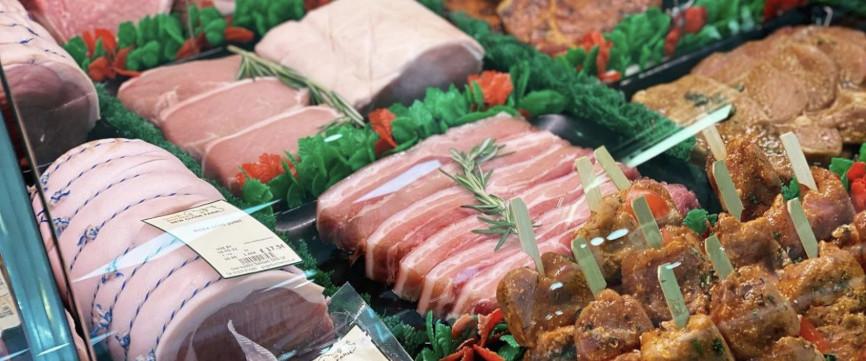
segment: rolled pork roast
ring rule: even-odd
[[[139,140],[105,139],[87,143],[71,150],[52,163],[40,179],[48,204],[50,216],[42,211],[41,203],[35,196],[33,203],[55,274],[66,295],[60,261],[61,256],[67,269],[75,302],[85,315],[85,325],[94,339],[104,335],[103,342],[114,360],[244,360],[244,353],[227,327],[230,320],[238,332],[277,355],[292,351],[302,354],[312,345],[321,345],[332,337],[333,326],[321,288],[308,280],[301,270],[292,266],[225,280],[204,260],[188,247],[142,220],[183,210],[224,198],[215,188],[189,171],[177,158],[160,148]],[[58,236],[57,249],[48,232],[53,225]]]
[[[136,22],[144,17],[169,12],[173,4],[173,0],[142,0],[138,1],[116,0],[20,0],[41,24],[45,26],[58,41],[65,42],[73,37],[98,28],[103,28],[114,32],[121,23],[128,21]]]
[[[16,0],[0,0],[0,60],[15,104],[23,121],[38,162],[48,162],[71,148],[84,142],[88,133],[100,116],[97,94],[93,84],[72,58],[52,39],[47,30],[31,19],[22,5]],[[5,96],[0,91],[0,98]],[[0,99],[0,103],[8,100]]]

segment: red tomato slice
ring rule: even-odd
[[[657,194],[647,190],[633,190],[629,192],[628,202],[625,206],[625,211],[636,217],[631,205],[631,201],[640,197],[644,196],[653,214],[654,218],[659,219],[666,217],[670,213],[670,208],[664,198],[663,198]]]
[[[830,346],[828,342],[824,337],[806,317],[800,316],[800,324],[801,328],[800,332],[800,336],[807,341],[808,341],[815,345],[820,352],[824,354],[828,353],[830,350]]]

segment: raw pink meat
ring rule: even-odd
[[[197,159],[202,159],[206,147],[214,140],[237,133],[259,122],[287,111],[308,104],[310,95],[306,89],[298,90],[292,89],[276,78],[259,78],[240,81],[188,99],[171,108],[164,110],[160,115],[160,125],[167,139],[177,145]]]
[[[479,73],[485,51],[476,41],[416,1],[408,0],[341,0],[332,2],[308,13],[301,21],[289,21],[270,30],[256,47],[256,52],[265,58],[282,63],[341,95],[351,104],[358,108],[370,108],[374,106],[387,106],[399,102],[409,105],[413,100],[422,98],[429,87],[447,88],[453,84],[462,87],[469,75]]]
[[[47,30],[29,18],[25,9],[16,0],[0,0],[0,50],[2,66],[16,107],[27,129],[27,135],[35,153],[37,163],[44,165],[73,147],[86,141],[88,133],[100,116],[98,100],[93,83],[66,51],[53,40]],[[0,103],[11,102],[0,93]]]
[[[339,243],[347,243],[364,242],[378,227],[384,221],[393,214],[402,210],[416,202],[441,190],[454,186],[454,181],[441,172],[456,174],[459,170],[459,165],[448,159],[437,171],[430,168],[428,173],[402,188],[397,189],[381,198],[378,202],[369,204],[349,220],[347,224],[335,230],[334,237],[338,239],[348,239]],[[482,169],[486,171],[493,170],[514,162],[520,162],[535,156],[542,150],[552,147],[564,145],[565,142],[549,133],[541,131],[524,132],[497,144],[504,146],[500,152],[507,155],[482,163]]]
[[[49,192],[60,191],[58,199],[48,204],[49,210],[69,219],[58,240],[58,247],[50,251],[55,274],[60,274],[59,254],[68,266],[75,301],[86,316],[85,325],[94,336],[109,336],[103,340],[114,360],[154,358],[160,360],[243,359],[237,344],[224,326],[230,319],[240,333],[277,354],[323,344],[330,339],[333,327],[321,288],[309,282],[301,271],[292,267],[224,280],[188,247],[141,220],[221,199],[220,193],[206,182],[196,177],[168,152],[140,141],[111,139],[89,143],[68,152],[48,168],[40,182]]]
[[[121,23],[128,21],[135,22],[146,16],[167,13],[171,10],[173,0],[153,0],[135,1],[113,0],[21,0],[37,20],[46,27],[57,40],[64,43],[75,36],[97,28],[104,28],[115,32]]]
[[[158,67],[144,72],[137,77],[127,80],[120,88],[117,96],[126,107],[159,126],[159,116],[162,111],[190,98],[229,85],[235,81],[239,70],[241,58],[238,54],[220,59],[192,61],[176,65]]]
[[[396,279],[400,260],[411,250],[437,232],[451,224],[468,216],[477,215],[476,211],[460,206],[476,203],[475,198],[464,188],[456,186],[432,195],[395,214],[386,221],[367,239],[366,256],[367,276],[372,279],[386,281],[392,284]],[[497,169],[490,178],[486,189],[491,194],[495,194],[504,199],[509,199],[514,195],[534,185],[563,176],[569,172],[578,153],[571,147],[551,147],[538,157]]]
[[[205,176],[216,180],[236,194],[240,194],[240,189],[234,177],[243,163],[251,163],[257,161],[259,156],[264,153],[275,154],[285,157],[286,152],[297,155],[299,139],[317,134],[320,128],[324,126],[343,115],[328,107],[322,106],[315,106],[296,109],[259,122],[237,133],[211,141],[205,151],[202,168]]]
[[[436,161],[443,164],[450,160],[450,148],[466,152],[489,137],[501,141],[520,134],[530,129],[530,125],[524,119],[499,116],[451,129],[444,134],[431,137],[421,142],[408,151],[389,156],[361,169],[332,187],[318,198],[317,209],[317,230],[324,241],[336,243],[339,248],[357,254],[363,250],[364,242],[335,237],[337,230],[362,209],[390,192],[374,197],[364,197],[410,169],[425,162]]]

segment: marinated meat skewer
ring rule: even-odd
[[[791,262],[786,252],[776,240],[775,234],[770,232],[771,225],[766,218],[760,218],[747,222],[739,222],[732,216],[723,213],[719,215],[718,221],[713,230],[718,237],[732,264],[736,268],[748,266],[758,266],[771,273],[775,273]],[[791,231],[795,232],[792,225]]]
[[[708,316],[698,314],[691,317],[685,328],[678,329],[674,326],[672,321],[664,322],[661,328],[651,330],[641,335],[641,356],[644,361],[673,361],[690,360],[713,361],[718,360],[735,361],[730,350],[719,330]]]
[[[620,295],[611,289],[605,289],[598,294],[595,300],[585,307],[575,323],[574,342],[579,360],[596,360],[603,361],[613,359],[620,355],[640,348],[640,335],[645,331],[653,328],[653,324],[638,300],[628,295]]]

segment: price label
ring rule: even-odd
[[[231,278],[283,267],[300,262],[301,258],[275,234],[245,212],[224,201],[218,201],[179,212],[145,220],[143,221],[170,234],[186,244],[204,259],[224,278]]]
[[[358,326],[354,326],[347,334],[333,345],[329,351],[315,359],[314,361],[389,361],[373,342],[369,335]]]
[[[1,273],[0,276],[0,332],[19,326],[21,323],[16,305],[5,279]]]

